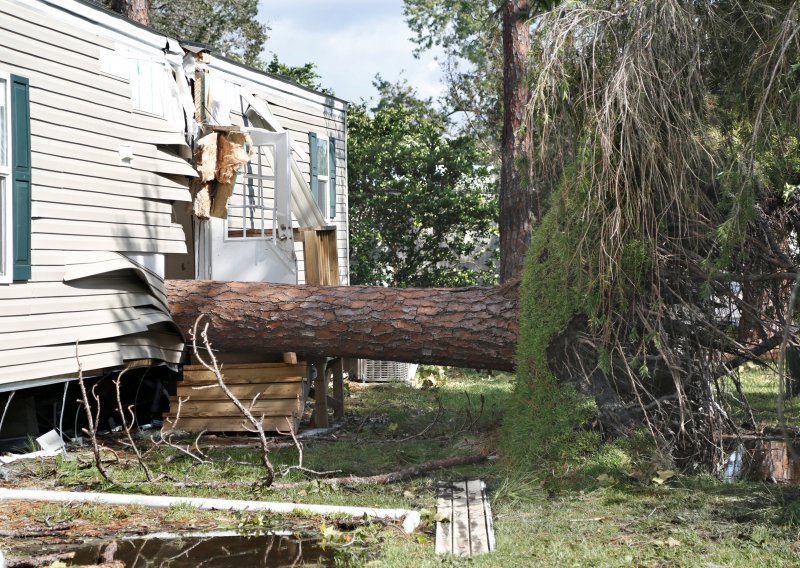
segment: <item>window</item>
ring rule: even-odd
[[[320,210],[328,221],[333,220],[336,216],[335,140],[324,135],[319,135],[313,132],[309,136],[311,171],[311,191]]]
[[[273,166],[276,160],[276,149],[274,144],[256,145],[254,154],[237,176],[233,184],[232,193],[227,205],[227,238],[252,238],[273,239],[276,219],[274,197],[276,178]]]
[[[10,189],[11,185],[11,160],[10,95],[10,76],[6,73],[0,72],[0,282],[7,283],[11,281],[12,273],[10,266],[13,252],[11,237],[12,222]]]
[[[28,280],[31,274],[30,252],[31,218],[31,166],[30,143],[29,90],[28,79],[0,71],[0,283],[9,283],[15,280]]]
[[[132,109],[162,117],[165,117],[165,99],[169,99],[167,88],[167,72],[163,64],[148,59],[138,58],[132,58],[129,62],[129,68]]]

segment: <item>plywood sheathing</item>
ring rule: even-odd
[[[215,177],[216,181],[210,214],[213,217],[224,219],[227,215],[227,202],[232,194],[237,172],[241,166],[247,163],[250,158],[250,154],[244,147],[252,148],[252,143],[248,135],[243,132],[229,132],[217,135],[217,156]]]

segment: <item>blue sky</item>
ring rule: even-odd
[[[322,84],[332,89],[338,97],[354,102],[376,96],[371,82],[377,73],[387,80],[394,81],[404,77],[425,97],[435,97],[442,94],[441,71],[433,53],[427,52],[418,59],[413,58],[414,45],[410,40],[412,35],[402,16],[403,0],[260,0],[260,18],[271,27],[266,47],[266,60],[274,51],[282,62],[294,66],[312,62],[317,65]]]

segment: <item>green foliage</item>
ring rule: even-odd
[[[503,87],[502,19],[501,10],[505,0],[404,0],[404,16],[409,27],[414,34],[412,40],[418,45],[417,52],[429,50],[435,46],[442,48],[445,54],[444,69],[448,88],[444,103],[448,109],[467,115],[463,125],[475,136],[479,137],[494,151],[499,146],[503,121],[502,97]],[[561,0],[534,0],[529,2],[530,18],[543,11],[553,8]]]
[[[590,282],[576,253],[581,231],[570,212],[566,202],[561,201],[552,207],[535,232],[526,259],[520,291],[520,335],[518,343],[518,378],[515,399],[504,422],[503,443],[505,456],[518,466],[547,470],[557,464],[567,464],[571,467],[598,447],[599,435],[586,427],[595,415],[594,402],[580,396],[571,387],[559,385],[549,369],[547,350],[553,338],[565,328],[574,316],[593,314]]]
[[[259,66],[261,53],[267,38],[267,26],[257,20],[259,0],[165,0],[152,3],[150,14],[152,26],[162,33],[179,39],[193,41],[209,45],[224,55],[251,66]]]
[[[486,164],[487,156],[471,136],[448,136],[448,122],[445,114],[435,109],[430,101],[420,99],[406,84],[393,85],[377,81],[381,100],[369,110],[365,102],[350,108],[348,126],[351,279],[354,284],[384,284],[394,286],[457,286],[494,281],[495,274],[489,246],[498,214],[495,175]]]
[[[280,62],[275,53],[272,58],[265,68],[267,72],[282,76],[291,79],[299,84],[322,93],[333,95],[332,91],[322,86],[319,81],[320,77],[317,71],[317,66],[313,63],[307,63],[301,66],[290,66]]]

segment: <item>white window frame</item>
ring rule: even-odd
[[[131,92],[131,104],[133,111],[147,115],[165,118],[166,114],[165,107],[169,97],[165,64],[151,57],[144,55],[131,54],[128,59],[129,81]]]
[[[4,284],[11,283],[13,279],[13,223],[12,200],[12,148],[13,144],[11,123],[12,119],[11,104],[11,78],[9,73],[0,70],[0,81],[4,81],[5,87],[0,86],[4,91],[6,104],[5,113],[5,134],[6,138],[5,165],[2,164],[4,160],[0,159],[0,283]]]
[[[275,144],[267,144],[255,147],[254,155],[249,162],[243,165],[237,173],[237,178],[233,188],[233,192],[227,203],[227,213],[225,223],[225,240],[275,240],[276,219],[277,215],[275,205],[276,201],[275,188],[277,184],[277,178],[274,168],[275,157],[278,153]],[[228,225],[228,220],[235,209],[241,213],[242,228],[230,229]],[[265,205],[269,198],[269,191],[272,191],[273,206],[269,207]],[[236,184],[241,184],[242,190],[241,195],[237,196],[236,191]],[[271,185],[272,189],[267,186]],[[268,216],[272,217],[271,221]]]
[[[319,206],[326,222],[330,222],[334,220],[330,215],[330,181],[331,177],[330,166],[330,137],[325,134],[321,134],[317,133],[316,144],[317,142],[316,156],[318,161],[317,166],[317,191],[320,196],[320,201]],[[328,175],[322,175],[320,172],[320,164],[319,160],[320,150],[320,146],[324,147],[325,154],[326,158],[325,162]]]

